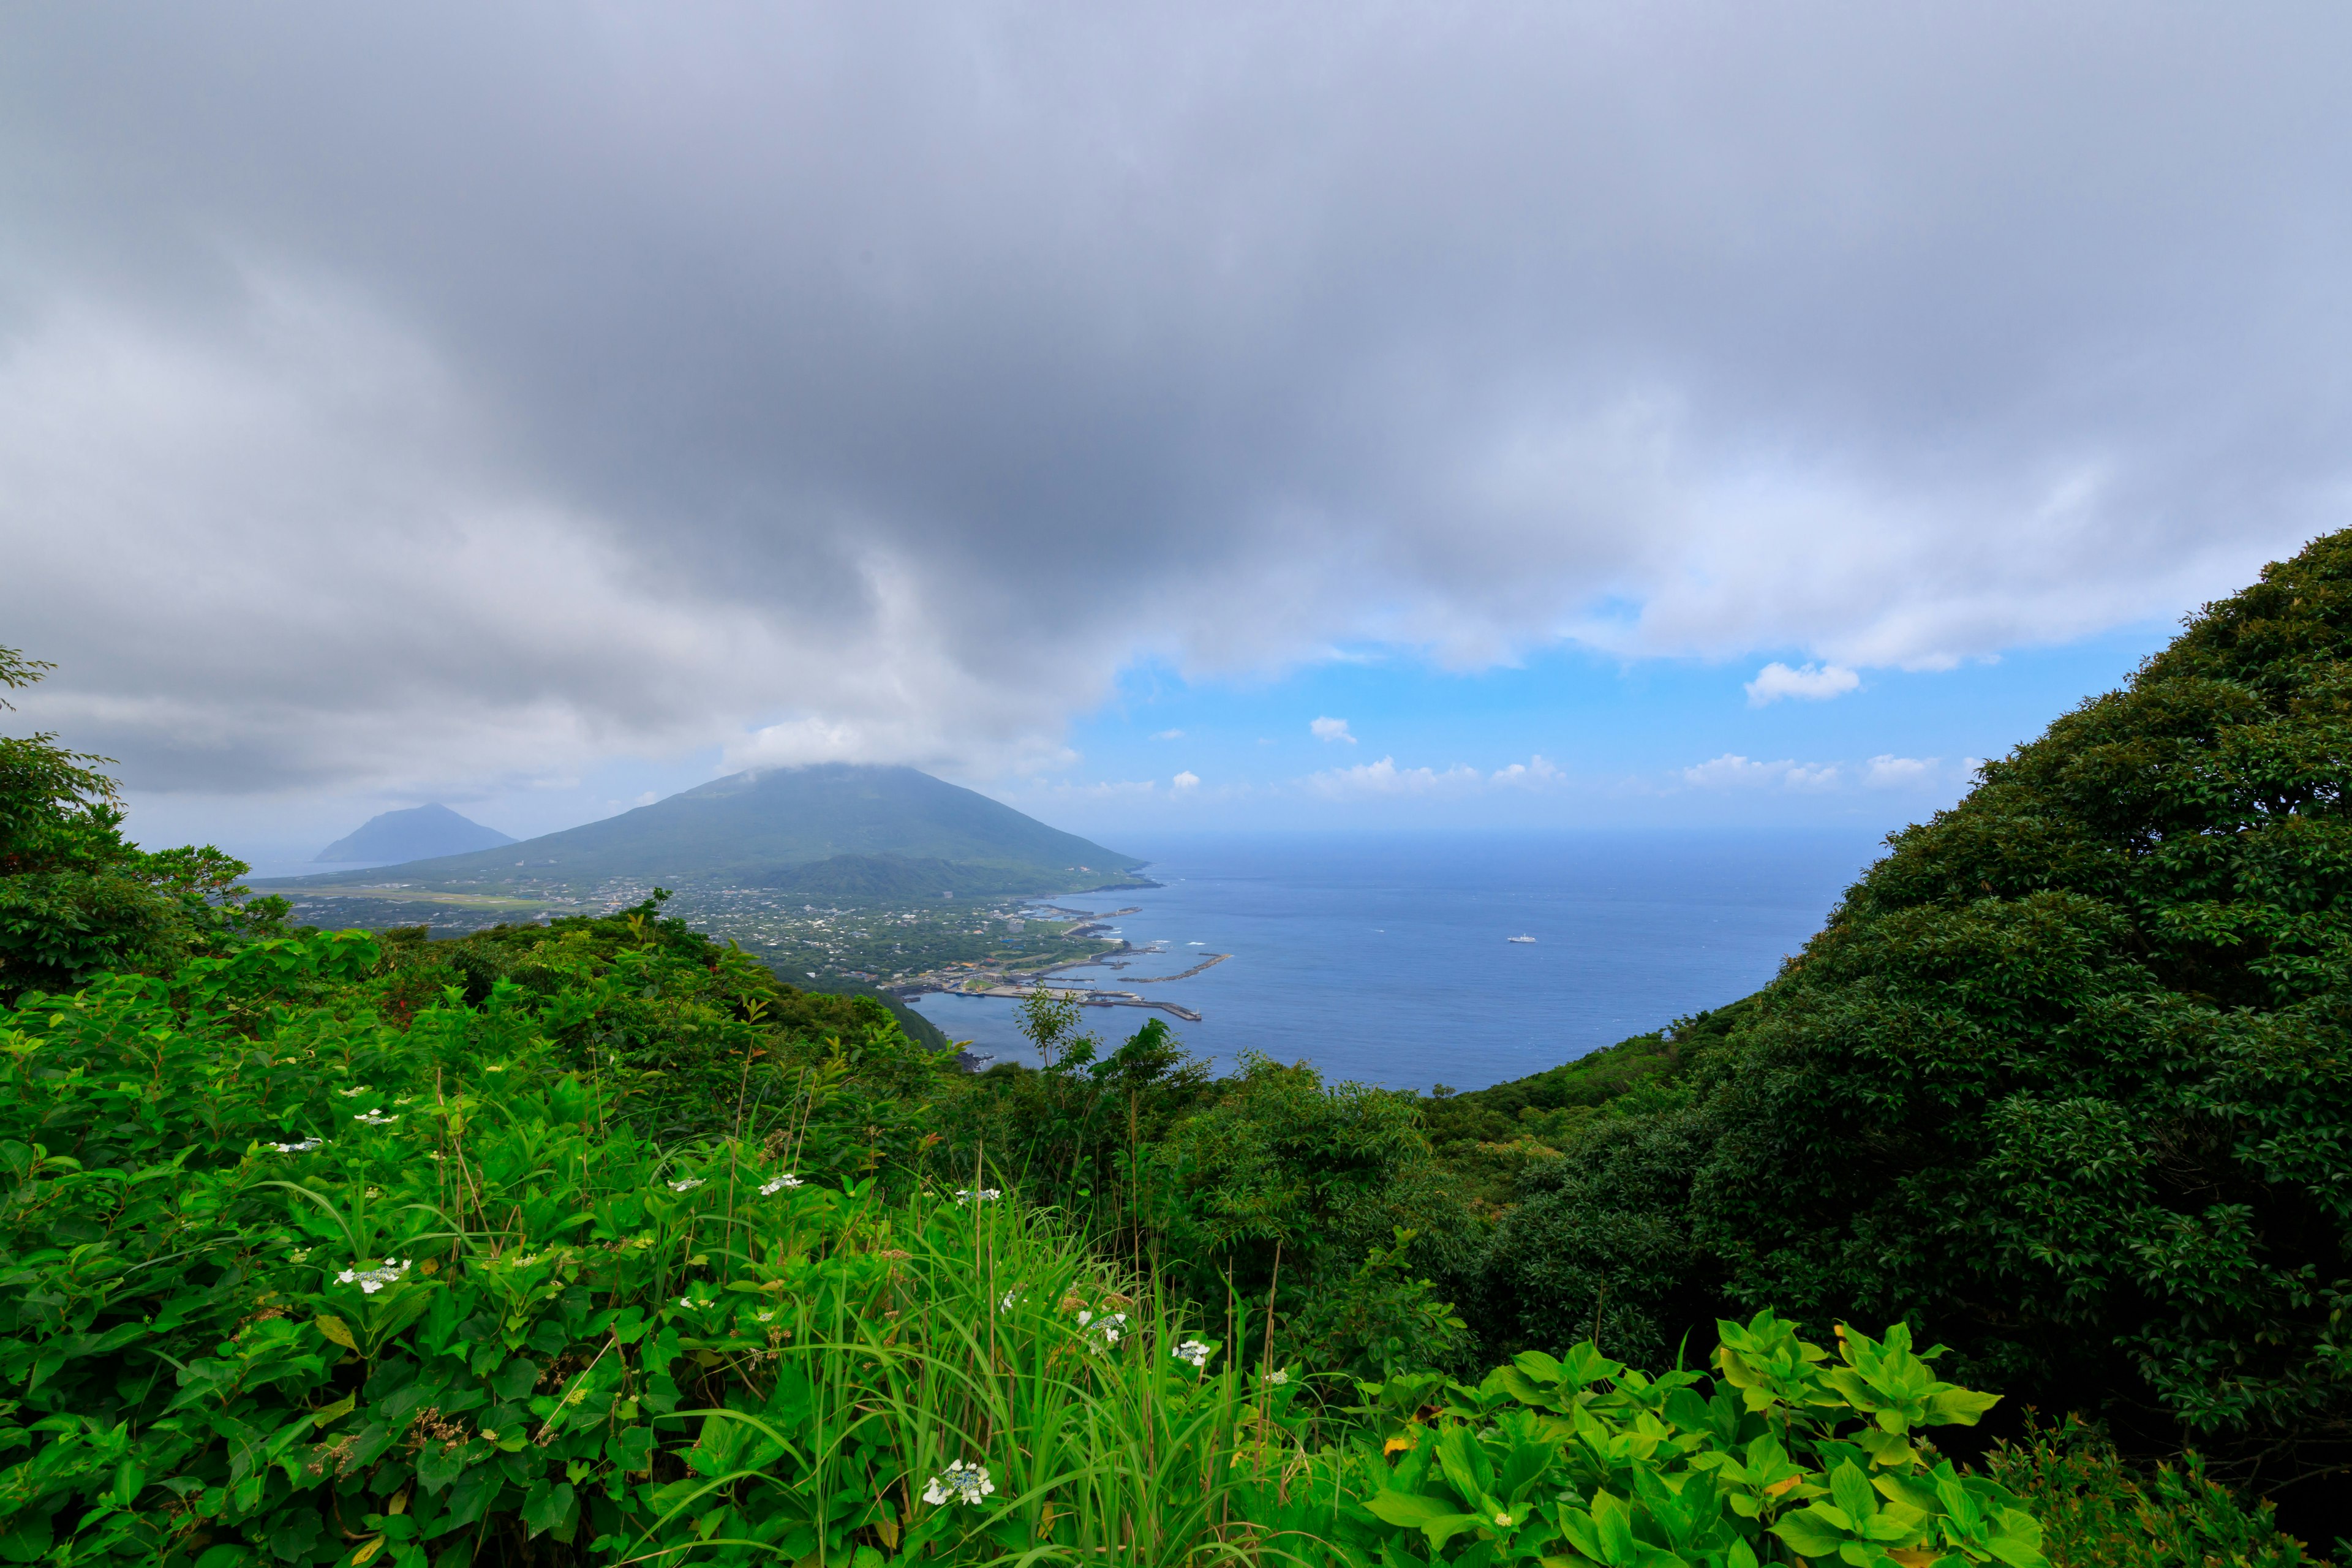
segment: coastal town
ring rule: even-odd
[[[1232,955],[1192,952],[1181,960],[1160,943],[1136,947],[1116,927],[1135,907],[1095,910],[1038,900],[994,900],[965,905],[950,899],[925,903],[856,907],[821,905],[767,889],[691,885],[674,890],[663,910],[720,941],[735,942],[790,982],[817,989],[870,989],[909,1000],[930,992],[1017,999],[1042,984],[1074,994],[1086,1006],[1151,1008],[1189,1023],[1201,1021],[1198,1012],[1137,988],[1189,979]],[[496,925],[608,913],[643,902],[655,889],[635,881],[556,884],[478,895],[410,887],[389,878],[332,889],[308,889],[294,903],[297,920],[323,927],[425,924],[437,935],[457,935]]]

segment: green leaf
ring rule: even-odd
[[[1934,1394],[1927,1401],[1928,1420],[1943,1424],[1975,1426],[1984,1413],[2000,1402],[2000,1395],[1953,1387]]]
[[[1436,1520],[1457,1512],[1456,1506],[1422,1494],[1381,1490],[1365,1500],[1364,1507],[1376,1517],[1390,1524],[1409,1528],[1421,1528]]]
[[[534,1537],[558,1528],[570,1521],[576,1506],[576,1496],[573,1487],[567,1482],[550,1483],[543,1479],[532,1487],[523,1501],[520,1513],[530,1537]]]
[[[1832,1495],[1837,1506],[1853,1522],[1853,1528],[1861,1529],[1876,1510],[1877,1503],[1867,1478],[1860,1468],[1848,1462],[1840,1464],[1830,1475]]]
[[[1847,1531],[1823,1516],[1836,1512],[1817,1503],[1782,1518],[1770,1527],[1770,1532],[1780,1538],[1801,1557],[1817,1558],[1833,1554],[1849,1538]]]
[[[607,1444],[607,1455],[619,1468],[625,1472],[640,1472],[649,1468],[657,1440],[656,1432],[650,1426],[638,1426],[622,1428]]]

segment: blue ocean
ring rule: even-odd
[[[1087,1009],[1085,1025],[1106,1041],[1122,1038],[1152,1016],[1167,1021],[1190,1050],[1225,1069],[1245,1050],[1314,1064],[1326,1077],[1426,1091],[1437,1082],[1467,1089],[1530,1074],[1753,992],[1808,938],[1881,847],[1870,833],[1623,832],[1542,835],[1223,836],[1117,842],[1147,858],[1159,889],[1057,899],[1063,908],[1100,911],[1135,908],[1111,923],[1134,948],[1121,970],[1092,965],[1060,977],[1177,1003],[1202,1016],[1198,1024],[1126,1007]],[[1011,1001],[929,994],[915,1005],[952,1037],[1003,1059],[1031,1059]],[[1187,980],[1138,985],[1137,978],[1178,973],[1216,952],[1232,957]]]

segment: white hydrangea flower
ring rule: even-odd
[[[338,1274],[337,1282],[342,1284],[359,1284],[363,1292],[372,1295],[401,1279],[409,1269],[413,1261],[387,1258],[379,1267],[369,1269],[344,1269]]]
[[[336,1092],[343,1098],[353,1098],[369,1091],[370,1086],[363,1084],[360,1084]]]
[[[1105,1314],[1098,1317],[1090,1310],[1081,1310],[1076,1317],[1081,1331],[1086,1331],[1088,1348],[1099,1353],[1107,1353],[1117,1346],[1123,1334],[1128,1314],[1121,1312]]]
[[[992,1188],[983,1188],[975,1193],[971,1189],[958,1189],[954,1195],[958,1205],[965,1205],[975,1200],[982,1202],[994,1201],[1002,1197],[1002,1190]]]
[[[1268,1374],[1267,1381],[1272,1386],[1282,1386],[1286,1384],[1289,1380],[1286,1369],[1276,1368]]]
[[[385,1116],[374,1111],[357,1113],[353,1118],[354,1121],[369,1126],[386,1126],[396,1122],[401,1119],[398,1115]]]
[[[322,1146],[325,1140],[313,1136],[296,1142],[275,1142],[268,1146],[283,1153],[298,1153],[310,1152]]]
[[[1189,1339],[1180,1342],[1171,1352],[1173,1359],[1187,1362],[1197,1370],[1203,1368],[1213,1350],[1209,1343],[1194,1339]]]
[[[705,1184],[705,1178],[687,1178],[667,1184],[673,1192],[683,1193],[695,1189]]]
[[[798,1187],[805,1184],[796,1175],[789,1173],[779,1176],[762,1185],[759,1190],[761,1195],[773,1195],[780,1192]]]
[[[958,1460],[950,1463],[942,1474],[930,1478],[922,1495],[925,1502],[937,1507],[955,1502],[977,1507],[986,1496],[994,1494],[996,1488],[985,1467],[974,1462]]]

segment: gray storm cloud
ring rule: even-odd
[[[1140,657],[1207,676],[1264,670],[1370,641],[1471,666],[1568,637],[1634,656],[1790,650],[1843,666],[1932,666],[2186,608],[2346,516],[2352,133],[2337,104],[2347,19],[2334,12],[2171,6],[1307,5],[719,5],[17,8],[0,26],[0,637],[66,666],[26,713],[118,755],[144,789],[419,788],[719,743],[739,763],[884,757],[974,772],[1052,762],[1066,723]]]

